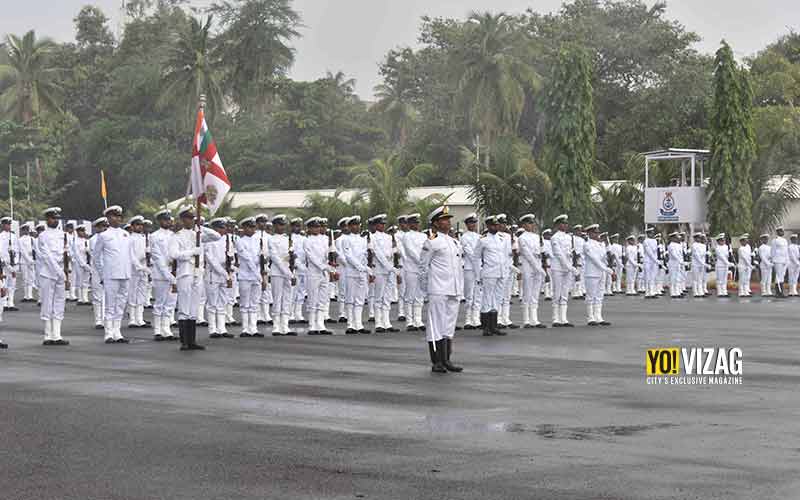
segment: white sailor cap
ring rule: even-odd
[[[678,231],[674,231],[670,233],[669,232],[668,237],[672,238],[673,237],[678,237],[680,235]]]
[[[798,236],[798,234],[794,233],[793,233],[790,235],[790,239],[796,239]]]
[[[269,219],[268,215],[263,213],[262,213],[255,215],[255,221],[258,222],[267,222]]]
[[[61,218],[61,213],[62,211],[60,207],[49,207],[43,211],[43,217]]]
[[[610,237],[612,239],[619,238],[620,236],[620,234],[618,233],[613,233],[615,234],[611,234]]]
[[[547,228],[542,231],[542,235],[549,234],[553,233],[551,232],[553,231],[549,228]]]
[[[431,212],[428,217],[429,223],[431,223],[441,219],[450,218],[454,216],[450,213],[448,205],[443,205],[438,207]]]
[[[741,240],[745,240],[750,238],[750,237],[749,233],[744,233],[738,238]]]
[[[273,224],[282,225],[286,225],[287,223],[287,216],[283,214],[278,214],[274,216],[273,215],[272,222]]]
[[[597,231],[599,231],[600,226],[598,225],[600,224],[592,224],[588,226],[585,229],[586,232]],[[579,225],[574,226],[579,229],[580,225]]]
[[[636,236],[632,234],[630,235],[628,235],[626,239],[628,241],[634,241],[636,240]]]
[[[337,223],[337,227],[340,227],[344,225],[347,225],[349,221],[349,217],[343,217],[339,219]]]
[[[655,234],[654,238],[656,239],[660,239],[662,238],[662,234],[660,233],[656,233],[658,234]]]
[[[43,222],[39,222],[41,223],[36,224],[35,228],[37,231],[46,229],[46,224]]]
[[[154,224],[153,223],[151,220],[145,218],[143,221],[143,224],[147,226],[150,225]]]
[[[575,230],[582,230],[583,228],[584,227],[580,224],[575,224],[572,229]]]
[[[724,240],[726,237],[725,233],[721,233],[717,235],[715,239],[718,240]]]
[[[172,215],[170,210],[166,209],[164,209],[154,214],[155,219],[158,220],[170,220],[172,219]]]
[[[137,215],[133,217],[127,223],[131,225],[136,224],[143,224],[144,222],[144,217],[140,215]]]
[[[500,213],[495,216],[496,223],[501,224],[506,224],[507,222],[507,215],[504,213]]]
[[[769,234],[765,234],[767,233],[760,235],[760,238],[764,238],[769,239]]]
[[[256,221],[255,217],[250,216],[252,217],[247,217],[243,219],[239,222],[239,225],[243,227],[248,226],[255,226],[256,222]]]
[[[118,205],[114,205],[107,208],[103,211],[103,215],[105,216],[112,215],[122,216],[123,212],[123,208]]]
[[[123,227],[123,229],[127,231],[128,230],[130,229],[131,225],[129,224],[125,224]]]
[[[693,236],[696,238],[704,238],[705,236],[705,234],[701,232],[697,232],[696,234],[695,232]]]
[[[602,237],[600,238],[606,237],[608,236],[608,232],[601,232],[599,236]]]
[[[349,218],[347,223],[348,225],[359,224],[361,223],[361,217],[358,215],[354,215]]]
[[[525,230],[524,228],[520,228],[516,230],[515,235],[518,236],[519,236],[525,232]]]
[[[92,222],[92,226],[107,225],[108,221],[107,217],[100,217],[96,219]]]
[[[24,224],[23,223],[20,227],[20,229],[24,229],[31,230],[35,229],[34,224],[34,223],[29,221]]]
[[[566,214],[560,214],[553,219],[553,224],[566,223],[568,223],[568,215]]]
[[[386,224],[387,214],[383,213],[381,214],[377,214],[370,218],[368,222],[371,224]]]
[[[209,223],[209,225],[213,228],[221,228],[226,227],[227,223],[227,219],[224,217],[213,218]]]
[[[291,219],[290,224],[295,225],[302,225],[303,223],[303,219],[300,217],[295,217]]]
[[[322,225],[328,225],[328,218],[324,217],[319,217],[319,223]]]
[[[310,218],[306,221],[306,226],[311,227],[319,227],[321,224],[321,218],[319,217],[315,216]]]
[[[406,223],[407,219],[407,215],[400,215],[397,217],[397,221],[399,224]]]
[[[479,219],[477,214],[473,212],[469,214],[465,217],[464,222],[468,224],[471,223],[476,223],[480,220]]]
[[[535,215],[531,213],[530,213],[523,215],[519,218],[519,222],[522,224],[523,223],[534,223],[536,219]]]
[[[11,217],[7,216],[0,218],[0,224],[12,224],[13,220]]]
[[[497,224],[497,220],[496,216],[492,216],[494,215],[486,217],[484,221],[486,225],[493,225]]]
[[[411,223],[419,223],[421,218],[421,214],[419,213],[412,213],[414,214],[410,214],[406,215],[406,222]]]
[[[195,206],[189,204],[181,206],[178,210],[178,216],[182,218],[187,218],[195,216]]]
[[[645,231],[647,233],[656,231],[654,230],[656,229],[652,226],[646,226]]]
[[[784,229],[784,227],[783,226],[779,226],[774,230],[779,231],[785,230]]]

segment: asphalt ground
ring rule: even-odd
[[[569,315],[576,329],[512,330],[507,337],[481,337],[479,332],[457,332],[454,360],[466,368],[462,374],[431,374],[426,344],[420,332],[347,336],[335,325],[337,336],[208,340],[204,328],[198,336],[209,348],[203,352],[179,352],[176,343],[153,343],[147,330],[123,330],[133,341],[128,345],[103,345],[101,332],[92,329],[91,308],[69,304],[63,333],[73,344],[65,348],[43,347],[37,310],[30,303],[5,314],[0,333],[11,349],[0,352],[0,500],[298,499],[390,498],[395,499],[759,499],[800,497],[800,406],[797,389],[800,374],[797,356],[800,299],[662,299],[608,298],[604,316],[614,324],[605,328],[583,327],[584,302],[571,301]],[[666,346],[740,347],[743,352],[742,386],[658,386],[645,383],[645,348]],[[550,304],[542,303],[539,317],[550,319]]]

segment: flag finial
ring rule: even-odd
[[[200,109],[204,109],[206,104],[206,95],[204,94],[200,94],[199,99],[199,105]]]

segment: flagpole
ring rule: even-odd
[[[108,208],[107,201],[107,189],[106,182],[104,174],[104,172],[101,168],[100,173],[101,171],[101,196],[103,199],[104,206],[104,210]]]
[[[10,212],[10,216],[13,221],[14,215],[14,210],[13,187],[13,177],[12,164],[13,163],[9,162],[9,194]]]
[[[200,198],[199,194],[196,194],[196,224],[197,228],[196,239],[196,246],[199,250],[201,241],[201,209]],[[204,112],[206,101],[206,94],[200,94],[199,107],[200,112]],[[200,259],[199,255],[195,257],[195,268],[200,268]],[[200,159],[201,163],[204,160]]]

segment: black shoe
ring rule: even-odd
[[[274,322],[273,320],[270,320],[266,322],[267,325],[272,326],[273,326]]]
[[[363,329],[359,329],[358,332],[360,334],[372,334],[372,331],[367,329],[361,328]]]
[[[95,325],[94,328],[96,330],[104,330],[104,325]]]
[[[574,325],[568,322],[561,324],[562,327],[570,327],[570,328],[574,327]]]
[[[424,331],[422,332],[426,331],[426,326],[422,325],[424,326],[419,326],[418,329],[420,331]]]
[[[187,320],[187,329],[188,337],[187,341],[189,350],[205,350],[205,347],[196,343],[196,329],[197,325],[195,320]]]
[[[288,322],[288,324],[293,325],[293,324],[297,324],[297,320],[293,319],[290,319]]]
[[[476,328],[476,327],[470,324],[465,324],[463,328],[465,330],[475,330]]]
[[[415,332],[420,330],[415,326],[411,325],[413,326],[408,326],[406,329],[407,332]]]
[[[375,321],[374,317],[369,317],[368,319],[368,323],[374,323]]]
[[[507,328],[507,325],[502,324],[498,324],[497,327],[497,329],[502,330]]]
[[[563,327],[563,324],[559,322],[553,322],[552,325],[553,328],[558,328]]]
[[[4,343],[5,342],[0,342],[0,349],[8,349],[8,344]]]
[[[214,339],[219,338],[222,336],[218,333],[211,333],[213,334],[209,334],[209,338],[213,338]]]
[[[235,336],[227,332],[226,332],[219,335],[223,338],[235,338]]]
[[[349,335],[353,334],[357,334],[358,333],[355,329],[351,328],[347,328],[345,332],[345,334]]]
[[[264,320],[257,320],[257,325],[261,326],[266,325],[267,322]]]
[[[480,319],[482,326],[483,333],[481,334],[484,336],[492,336],[493,332],[490,327],[489,313],[485,313],[481,312],[480,315]]]
[[[454,372],[458,373],[463,371],[463,368],[455,365],[450,362],[450,358],[452,353],[452,339],[443,339],[442,342],[444,352],[442,356],[444,358],[442,363],[448,372]]]
[[[541,323],[540,323],[536,325],[535,324],[534,328],[541,329],[545,329],[548,327],[545,324]]]
[[[285,336],[285,334],[278,332],[272,332],[272,334],[270,335],[278,337],[279,336]]]
[[[238,336],[241,338],[248,338],[253,336],[249,333],[243,332]]]
[[[598,326],[598,323],[594,321],[589,321],[588,323],[587,321],[587,326]]]
[[[242,323],[239,321],[233,321],[231,324],[231,326],[242,326]]]
[[[402,322],[406,321],[406,316],[402,315],[400,316],[398,316],[397,320],[398,322]]]
[[[603,326],[609,326],[612,324],[609,322],[604,320],[604,321],[599,322],[598,325]]]
[[[321,335],[333,335],[333,332],[329,330],[324,330],[318,333]]]
[[[459,331],[462,330],[462,327],[457,325],[455,327],[455,331]]]
[[[512,323],[506,326],[510,329],[517,329],[520,327],[517,325]]]
[[[382,327],[376,327],[375,329],[375,333],[384,333],[387,331]]]
[[[328,318],[324,320],[325,325],[326,324],[337,323],[337,321],[331,318]]]
[[[153,336],[153,340],[157,342],[162,342],[165,340],[163,336],[159,334],[157,334]]]
[[[5,307],[4,310],[6,311],[15,312],[13,311],[18,311],[20,310],[16,307]]]
[[[527,323],[526,323],[522,325],[522,329],[530,329],[534,328],[534,325]]]
[[[130,341],[128,339],[124,338],[120,338],[115,341],[115,343],[124,344],[128,344]]]
[[[51,340],[44,340],[42,344],[44,346],[49,346],[53,345],[53,341]]]
[[[297,332],[291,330],[284,335],[289,336],[296,336],[298,335]]]
[[[347,322],[347,318],[342,316],[340,316],[338,320],[339,323],[345,323]]]
[[[396,333],[400,331],[399,329],[394,327],[389,327],[391,328],[387,328],[384,330],[388,333]]]
[[[106,344],[113,344],[115,343],[114,339],[110,338],[106,338],[104,342]]]
[[[264,336],[264,334],[256,332],[257,333],[252,334],[252,337],[257,338],[263,338]]]
[[[179,320],[178,322],[179,338],[181,343],[181,347],[182,351],[187,344],[187,329],[186,325],[188,320]]]
[[[202,327],[208,327],[208,322],[204,321],[196,324],[199,326]]]
[[[70,345],[70,342],[68,340],[60,339],[58,340],[54,341],[53,340],[51,345],[60,346],[66,346]]]
[[[315,336],[320,335],[320,333],[319,331],[309,330],[307,333],[307,335],[311,336]]]

